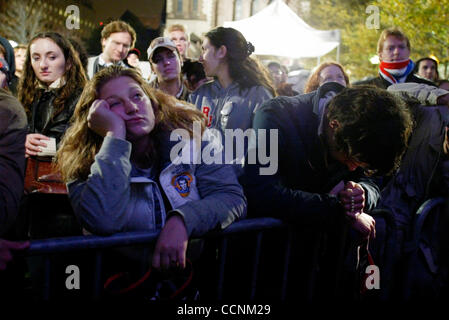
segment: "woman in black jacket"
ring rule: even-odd
[[[78,55],[69,41],[59,34],[54,32],[44,32],[36,35],[29,43],[24,66],[24,73],[19,85],[19,99],[27,113],[29,124],[29,131],[25,145],[27,157],[37,155],[51,138],[55,138],[57,145],[68,126],[76,104],[87,81],[86,76]]]

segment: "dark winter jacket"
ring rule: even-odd
[[[25,142],[27,131],[27,125],[26,116],[23,108],[19,102],[4,89],[0,89],[0,237],[6,237],[17,217],[19,210],[20,200],[23,194],[25,167]]]
[[[415,125],[408,148],[401,162],[400,169],[382,190],[381,197],[380,206],[388,209],[392,211],[398,226],[406,230],[413,224],[413,217],[420,205],[426,200],[432,197],[448,195],[449,191],[449,159],[443,155],[443,145],[445,137],[445,127],[449,125],[449,110],[446,106],[442,107],[433,107],[413,106]]]
[[[16,75],[15,77],[15,69],[16,71],[15,63],[15,59],[14,50],[8,40],[0,36],[0,45],[2,45],[5,49],[6,53],[5,55],[5,59],[8,64],[9,70],[9,78],[8,87],[15,96],[17,95],[17,91],[18,79]]]
[[[329,83],[320,87],[318,91],[292,97],[278,97],[264,103],[256,113],[253,122],[253,127],[256,131],[260,129],[277,129],[278,135],[278,171],[273,175],[261,175],[259,169],[264,166],[257,164],[251,164],[248,156],[245,163],[244,174],[241,179],[248,201],[248,216],[270,216],[302,223],[332,223],[338,214],[344,212],[337,198],[329,193],[341,180],[359,182],[365,190],[367,212],[375,207],[379,196],[378,187],[369,179],[363,176],[362,170],[349,171],[346,166],[336,161],[327,161],[326,150],[318,133],[320,123],[319,98],[325,96],[328,91],[339,92],[344,87],[336,83]],[[271,148],[267,142],[267,153]],[[248,155],[252,154],[250,149]]]
[[[383,78],[379,75],[380,76],[371,79],[355,82],[354,81],[354,85],[373,85],[380,88],[385,89],[387,89],[391,84],[391,83]],[[410,73],[407,77],[404,82],[424,83],[425,84],[434,86],[434,84],[430,81],[426,79],[419,77],[418,77],[412,73]]]

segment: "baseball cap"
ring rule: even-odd
[[[176,47],[176,46],[170,38],[166,37],[158,37],[153,40],[150,45],[148,49],[147,48],[148,60],[152,61],[151,60],[154,53],[158,48],[163,47],[176,52],[179,57],[179,53]]]
[[[281,68],[281,64],[279,62],[275,61],[270,61],[267,65],[267,67],[274,66],[279,68],[280,70]]]
[[[134,53],[135,54],[140,58],[141,53],[140,50],[136,49],[138,48],[134,48],[130,50],[129,49],[128,55],[129,57],[129,55]]]

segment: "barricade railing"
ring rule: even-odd
[[[291,276],[298,271],[293,269],[291,262],[298,261],[298,243],[308,239],[303,233],[307,228],[299,229],[274,218],[255,218],[237,221],[224,230],[211,232],[200,238],[213,244],[216,270],[214,274],[214,300],[221,301],[227,297],[224,293],[233,275],[231,271],[227,277],[228,267],[242,262],[237,260],[229,261],[229,256],[239,249],[233,241],[234,236],[244,236],[246,240],[250,237],[255,244],[250,248],[251,271],[249,277],[249,300],[253,301],[259,297],[258,291],[264,278],[260,276],[261,268],[261,257],[267,259],[264,240],[267,235],[268,243],[274,239],[270,233],[273,231],[282,236],[282,244],[278,251],[278,259],[275,264],[282,265],[277,271],[280,279],[278,300],[292,299],[289,295],[291,287]],[[26,253],[27,257],[42,256],[44,260],[44,270],[43,299],[50,299],[53,284],[51,283],[52,263],[50,257],[65,254],[90,251],[94,253],[93,291],[90,297],[97,299],[101,297],[103,292],[102,272],[103,268],[103,251],[113,248],[132,247],[138,247],[142,249],[142,271],[147,270],[149,262],[146,258],[149,254],[150,246],[155,244],[160,232],[127,232],[106,236],[80,236],[34,240]],[[310,259],[311,263],[301,277],[306,280],[302,283],[305,294],[303,298],[310,301],[315,299],[317,295],[317,290],[324,289],[318,285],[319,280],[325,273],[320,265],[322,256],[323,248],[321,241],[322,233],[318,231],[306,246],[310,246],[312,254],[308,256],[300,255],[300,259]],[[340,276],[345,254],[344,250],[347,232],[347,225],[342,229],[336,225],[334,229],[341,230],[341,238],[335,238],[334,254],[330,270],[334,270],[336,276],[330,279],[328,291],[333,293],[333,297],[338,297],[343,290],[344,284]],[[425,202],[417,212],[416,230],[420,230],[427,215],[445,202],[446,198],[434,198]],[[391,234],[392,239],[387,246],[386,257],[394,264],[394,253],[390,252],[394,249],[395,234]],[[316,270],[321,270],[321,274]]]
[[[419,234],[421,231],[423,227],[425,221],[429,214],[434,210],[440,206],[444,205],[444,204],[446,200],[444,197],[435,197],[437,198],[433,198],[429,199],[422,204],[418,209],[416,213],[416,218],[417,220],[415,224],[414,236],[416,241],[420,240],[419,239]]]
[[[44,260],[44,272],[43,299],[47,301],[50,297],[52,288],[51,277],[52,268],[50,256],[62,253],[66,254],[72,252],[91,250],[95,251],[93,294],[92,298],[97,299],[101,296],[102,288],[102,276],[103,261],[102,250],[118,247],[129,247],[149,244],[154,244],[158,238],[159,232],[127,232],[115,234],[110,236],[95,236],[95,235],[45,239],[32,241],[29,249],[26,255],[33,256],[43,256]],[[268,230],[284,229],[289,232],[284,249],[284,264],[280,297],[283,301],[286,296],[291,246],[291,231],[286,224],[277,219],[271,218],[257,218],[242,220],[234,223],[224,230],[209,233],[201,239],[215,239],[219,241],[218,267],[219,266],[216,297],[219,302],[223,297],[223,291],[225,275],[225,268],[228,246],[228,238],[231,236],[245,234],[251,232],[255,233],[256,241],[256,246],[254,250],[250,296],[249,299],[254,300],[256,293],[263,234]],[[142,269],[144,270],[148,261],[142,258]],[[142,256],[148,256],[148,251],[143,251]]]
[[[444,224],[440,225],[444,207],[449,199],[442,197],[437,197],[426,200],[419,208],[416,213],[412,240],[407,244],[405,256],[406,262],[403,274],[403,280],[401,296],[402,300],[409,300],[413,299],[418,287],[421,295],[422,290],[428,290],[428,288],[422,285],[427,281],[431,281],[429,276],[424,282],[422,275],[417,272],[419,268],[418,259],[423,259],[427,265],[427,269],[432,273],[432,276],[437,280],[439,265],[434,263],[439,260],[438,258],[442,256],[447,256],[447,252],[441,251],[442,247],[441,239],[437,241],[436,248],[432,238],[438,239],[441,232],[445,233]],[[435,283],[430,283],[431,286],[437,287]]]

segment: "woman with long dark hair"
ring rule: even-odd
[[[69,41],[59,34],[54,32],[43,32],[34,36],[27,47],[26,58],[23,69],[23,74],[19,86],[19,99],[24,107],[28,117],[29,127],[29,133],[26,140],[26,156],[36,156],[46,144],[50,138],[55,138],[58,144],[68,125],[76,104],[87,81],[86,76],[78,55]]]
[[[222,130],[239,128],[244,130],[251,127],[252,116],[255,110],[266,100],[273,98],[276,94],[268,72],[264,66],[255,59],[249,56],[254,52],[254,46],[244,38],[240,32],[232,28],[218,27],[207,32],[202,46],[203,51],[199,60],[203,65],[206,76],[214,77],[215,80],[204,84],[192,93],[190,101],[196,105],[208,117],[208,126]]]

